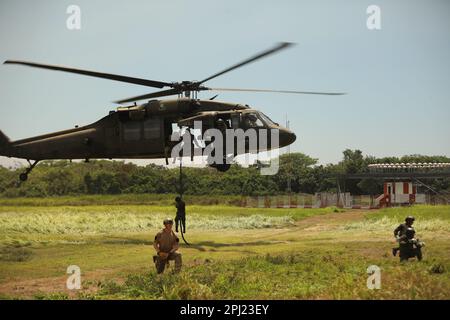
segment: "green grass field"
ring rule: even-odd
[[[163,276],[156,276],[152,261],[152,241],[155,233],[160,229],[162,218],[175,215],[168,197],[128,198],[98,197],[0,200],[0,298],[63,299],[357,299],[450,299],[450,206],[422,206],[366,211],[362,210],[312,209],[264,209],[235,207],[229,202],[219,206],[210,198],[212,205],[201,205],[203,198],[191,201],[198,204],[187,206],[188,232],[186,236],[192,246],[181,245],[180,251],[183,255],[184,270],[179,274],[171,274],[172,265]],[[409,214],[415,215],[417,235],[427,243],[424,252],[424,262],[411,261],[402,265],[390,252],[395,243],[391,231]],[[66,290],[67,270],[68,265],[79,265],[82,273],[82,290]],[[367,269],[371,264],[381,267],[381,290],[369,290],[366,285]],[[152,199],[149,205],[144,205],[146,199]]]

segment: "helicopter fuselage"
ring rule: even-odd
[[[153,159],[170,157],[172,148],[180,141],[172,141],[171,136],[175,128],[180,126],[193,127],[189,119],[202,121],[202,134],[208,129],[215,128],[215,121],[219,118],[229,122],[229,128],[240,129],[247,129],[242,119],[245,114],[253,114],[257,117],[259,111],[251,109],[245,105],[228,103],[209,100],[201,100],[185,98],[180,98],[169,100],[153,100],[139,106],[120,107],[105,117],[96,122],[89,125],[10,142],[0,145],[0,155],[38,161],[56,159],[105,159],[122,158],[131,159],[142,158]],[[281,127],[264,117],[254,129],[259,130],[278,129],[280,133],[278,146],[273,146],[269,143],[266,147],[253,149],[247,144],[243,153],[264,151],[288,145],[295,141],[295,134],[285,128]]]

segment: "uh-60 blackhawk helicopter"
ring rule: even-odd
[[[294,133],[272,121],[260,111],[251,108],[247,105],[215,101],[214,97],[208,100],[197,99],[197,92],[209,90],[220,91],[272,92],[283,93],[338,95],[343,93],[248,89],[212,88],[204,86],[205,82],[259,59],[289,47],[292,43],[281,43],[275,46],[200,81],[165,82],[72,68],[24,61],[8,60],[3,64],[16,64],[46,69],[61,71],[151,87],[168,89],[125,99],[115,102],[121,104],[134,102],[132,106],[118,107],[116,111],[111,111],[107,116],[92,124],[71,129],[16,141],[11,141],[0,130],[0,155],[25,159],[31,164],[20,176],[20,181],[26,181],[29,174],[39,161],[55,159],[111,159],[115,158],[130,159],[144,158],[149,159],[165,158],[167,165],[171,150],[180,142],[171,140],[174,125],[192,130],[195,120],[202,121],[202,135],[206,130],[219,127],[233,129],[278,129],[279,135],[278,144],[272,146],[269,135],[267,144],[262,148],[258,143],[255,149],[246,144],[241,153],[256,153],[286,146],[294,142],[296,138]],[[220,163],[209,163],[220,171],[229,170],[230,164],[228,160]],[[153,100],[164,96],[178,95],[178,99],[164,100]],[[240,153],[235,151],[225,159],[232,158]],[[134,101],[153,99],[139,105]]]

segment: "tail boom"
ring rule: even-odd
[[[0,155],[5,155],[6,150],[7,150],[10,145],[10,141],[8,137],[1,131],[0,132]]]

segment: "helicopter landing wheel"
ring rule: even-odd
[[[32,163],[28,160],[27,160],[30,165],[25,171],[26,172],[21,173],[19,176],[20,181],[23,182],[27,181],[28,177],[28,175],[34,168],[37,164],[38,164],[39,160],[35,160],[34,163],[30,164]]]
[[[216,164],[215,167],[219,172],[225,172],[229,170],[231,166],[231,164],[223,163],[225,164]]]
[[[220,172],[225,172],[229,170],[231,166],[231,162],[232,158],[227,157],[229,156],[224,156],[222,162],[223,163],[216,163],[212,158],[208,157],[207,162],[207,164],[208,162],[210,167],[214,168]]]

